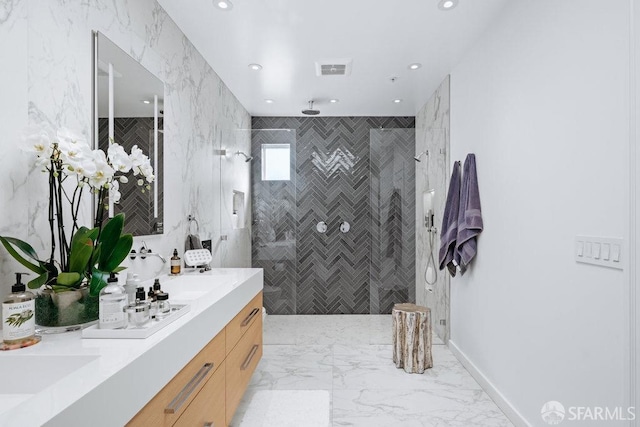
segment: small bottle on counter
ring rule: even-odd
[[[178,251],[174,247],[173,255],[170,260],[171,270],[171,274],[174,275],[179,275],[181,271],[181,259],[178,255]]]
[[[110,277],[107,281],[107,286],[100,291],[99,298],[99,329],[121,329],[127,327],[127,318],[124,310],[127,304],[127,295],[123,287],[118,285],[118,279],[116,273],[110,273]]]
[[[135,327],[141,327],[147,324],[150,320],[150,305],[145,299],[145,292],[143,287],[138,287],[136,293],[136,298],[135,303],[129,305],[126,309],[128,316],[129,324]]]
[[[35,334],[35,295],[27,290],[25,286],[21,281],[21,275],[25,273],[16,273],[16,283],[11,287],[11,292],[4,300],[2,306],[2,322],[3,342],[8,345],[17,344],[34,338]]]
[[[169,300],[168,302],[169,297],[168,293],[161,292],[157,296],[157,302],[156,319],[160,320],[168,316],[171,312],[171,306]]]
[[[156,300],[156,294],[153,288],[154,287],[149,287],[149,290],[147,295],[149,302],[152,302]]]
[[[127,280],[124,286],[124,288],[127,294],[128,300],[128,304],[135,304],[136,296],[135,298],[137,288],[140,286],[140,282],[138,274],[132,273],[127,273]]]
[[[156,295],[161,292],[161,285],[158,277],[154,281],[153,288],[154,292]]]

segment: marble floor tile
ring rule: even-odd
[[[368,315],[300,315],[295,319],[296,341],[296,345],[316,345],[341,343],[346,344],[368,344],[370,331]]]
[[[391,315],[268,315],[265,320],[264,335],[263,340],[265,345],[276,345],[287,344],[310,345],[348,344],[392,344],[392,324]],[[432,339],[432,345],[443,345],[442,340],[434,332]]]
[[[294,328],[292,326],[292,319],[288,318],[292,316],[278,315],[267,315],[264,322],[263,331],[263,342],[265,345],[278,344],[295,344],[295,338],[296,336]]]
[[[369,315],[369,321],[370,335],[369,344],[392,344],[392,337],[393,333],[392,328],[392,322],[391,315]]]
[[[334,390],[385,389],[395,389],[399,390],[408,389],[482,389],[466,370],[454,357],[450,352],[444,350],[443,346],[433,347],[433,368],[428,369],[422,374],[410,374],[396,367],[392,359],[392,346],[387,346],[365,345],[367,346],[334,346],[334,357],[333,386]]]
[[[280,390],[258,390],[251,395],[246,404],[233,420],[231,427],[252,427],[256,426],[267,427],[327,427],[331,425],[331,411],[330,392],[325,390],[302,391]]]
[[[480,390],[333,390],[333,426],[380,427],[398,426],[407,427],[439,426],[480,427],[499,427],[512,425],[489,397]]]
[[[332,426],[392,427],[431,426],[511,426],[507,419],[445,345],[436,345],[437,336],[432,347],[434,366],[423,374],[408,374],[393,365],[391,338],[391,315],[313,315],[276,316],[270,315],[265,322],[263,355],[232,423],[232,427],[265,427],[253,417],[244,417],[248,410],[257,409],[255,413],[280,406],[265,406],[266,393],[257,398],[257,393],[271,390],[297,393],[322,390],[330,395]],[[271,411],[274,425],[286,426],[293,418],[284,413],[279,418]]]
[[[332,390],[332,385],[333,379],[331,370],[315,371],[310,369],[302,371],[278,372],[268,372],[257,369],[252,376],[249,387],[259,390]]]
[[[259,365],[259,369],[268,372],[292,372],[311,369],[320,371],[325,370],[331,371],[333,364],[333,350],[331,345],[317,346],[313,345],[309,346],[295,345],[265,345],[263,348],[263,356]]]

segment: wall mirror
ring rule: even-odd
[[[116,205],[109,200],[109,218],[123,211],[126,215],[125,232],[138,236],[158,234],[163,234],[163,145],[164,141],[163,118],[164,83],[100,32],[93,32],[93,88],[94,92],[93,139],[99,148],[107,151],[110,139],[117,142],[129,153],[135,144],[150,158],[156,177],[149,190],[142,191],[130,171],[129,183],[120,184],[121,200]]]

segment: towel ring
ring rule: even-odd
[[[189,229],[189,234],[199,234],[199,224],[197,220],[194,215],[188,215]],[[191,223],[195,223],[196,227],[196,232],[194,233],[192,231]]]

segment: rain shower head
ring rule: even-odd
[[[420,158],[424,155],[426,157],[428,157],[429,153],[428,151],[423,151],[414,157],[414,160],[417,162],[421,162]]]
[[[314,101],[310,99],[309,104],[309,109],[306,109],[302,110],[302,114],[309,115],[316,115],[320,114],[320,111],[315,109],[313,109],[313,105]]]
[[[245,162],[251,162],[249,161],[253,160],[253,156],[249,156],[246,154],[240,151],[238,151],[234,154],[239,155],[241,155],[245,157]]]

